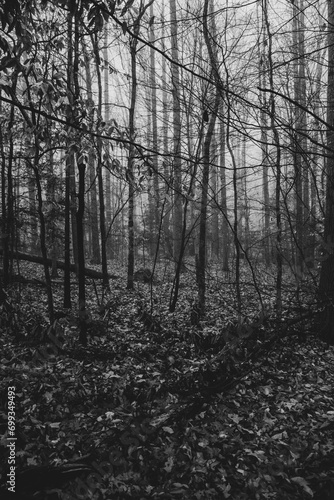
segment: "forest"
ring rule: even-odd
[[[283,500],[332,500],[334,489],[334,3],[328,0],[0,0],[0,230],[0,499],[41,500],[184,500]]]

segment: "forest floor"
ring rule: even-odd
[[[302,499],[329,500],[334,498],[334,349],[321,342],[309,319],[288,323],[301,309],[306,313],[312,306],[314,296],[312,281],[297,290],[293,279],[287,281],[283,296],[283,321],[279,326],[275,321],[272,307],[275,291],[273,275],[262,270],[258,281],[261,285],[256,291],[251,276],[243,274],[242,299],[246,319],[242,328],[236,328],[236,303],[233,279],[213,269],[208,284],[208,312],[205,320],[197,327],[191,321],[196,290],[195,279],[191,271],[183,275],[178,304],[174,313],[169,313],[171,274],[161,268],[153,285],[137,282],[134,291],[126,291],[124,274],[111,282],[111,291],[104,298],[99,284],[87,279],[87,302],[90,312],[88,346],[78,345],[78,327],[74,311],[62,310],[62,279],[54,283],[54,297],[58,318],[52,332],[47,326],[46,291],[34,278],[43,280],[42,269],[32,264],[21,264],[21,273],[33,281],[13,285],[1,310],[0,365],[1,483],[5,482],[9,453],[7,427],[9,387],[15,392],[15,444],[18,498],[115,500],[122,499],[228,499],[235,500],[262,499],[293,500]],[[20,485],[20,471],[27,466],[36,471],[43,465],[60,466],[77,463],[88,465],[88,471],[61,486],[36,481],[35,475]],[[265,298],[267,313],[260,315],[257,291]],[[74,280],[72,295],[75,307],[76,285]]]

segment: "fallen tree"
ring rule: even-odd
[[[42,256],[33,255],[20,252],[13,252],[10,256],[14,259],[27,261],[32,262],[43,265],[44,261]],[[103,275],[102,272],[89,268],[85,268],[85,276],[96,279],[103,279]],[[65,262],[57,260],[56,265],[58,269],[65,269]],[[70,272],[76,273],[76,268],[75,264],[70,264]],[[52,268],[52,259],[47,258],[47,265]],[[112,279],[116,279],[119,277],[115,275],[108,274],[108,278]],[[3,255],[3,250],[0,248],[0,255]]]

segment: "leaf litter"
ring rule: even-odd
[[[58,323],[63,339],[60,347],[41,361],[39,340],[32,342],[35,314],[40,324],[40,299],[34,290],[35,303],[31,298],[31,291],[27,286],[22,293],[29,295],[30,308],[22,308],[16,324],[23,331],[18,341],[8,327],[1,338],[1,397],[0,425],[2,429],[1,453],[5,454],[7,414],[4,400],[8,385],[16,386],[17,452],[17,469],[30,465],[59,464],[88,457],[88,462],[95,464],[100,479],[86,483],[86,498],[103,500],[128,498],[149,499],[303,499],[328,500],[334,497],[334,350],[311,334],[303,337],[287,332],[281,336],[274,321],[261,325],[248,337],[234,342],[232,333],[222,339],[217,325],[226,324],[221,316],[209,320],[196,332],[185,313],[190,302],[186,292],[180,298],[181,306],[174,315],[168,313],[160,296],[156,298],[158,314],[141,307],[150,289],[142,287],[131,293],[119,286],[109,295],[109,306],[103,312],[103,320],[93,313],[91,323],[92,330],[88,348],[81,348],[74,340],[77,328],[73,313],[67,312]],[[78,498],[78,485],[74,482],[58,493],[60,499]],[[32,326],[29,332],[24,331],[28,314]],[[104,474],[99,464],[109,464]],[[91,292],[91,310],[96,306]],[[220,310],[213,301],[213,310]]]

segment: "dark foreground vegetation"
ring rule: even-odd
[[[237,328],[233,276],[223,275],[214,266],[210,269],[207,316],[195,326],[193,300],[195,278],[190,269],[182,275],[179,304],[175,313],[168,312],[171,271],[161,266],[153,279],[147,279],[147,272],[138,273],[134,291],[125,289],[123,271],[117,268],[110,292],[103,294],[99,283],[87,278],[88,328],[89,332],[87,348],[78,344],[78,322],[74,312],[62,308],[62,283],[54,280],[56,318],[52,330],[48,325],[42,267],[27,262],[20,266],[26,281],[20,279],[8,289],[1,307],[1,452],[1,468],[2,498],[50,500],[79,499],[109,500],[128,499],[245,499],[301,499],[330,500],[334,497],[334,349],[318,339],[313,283],[307,283],[295,293],[295,284],[291,278],[291,294],[287,286],[284,297],[282,319],[278,325],[271,305],[275,286],[269,269],[260,271],[261,292],[266,299],[265,313],[258,314],[255,309],[256,293],[246,272],[242,276],[247,321]],[[8,387],[15,387],[16,494],[9,492],[5,484],[8,465],[7,429]],[[73,295],[77,291],[73,274]]]

